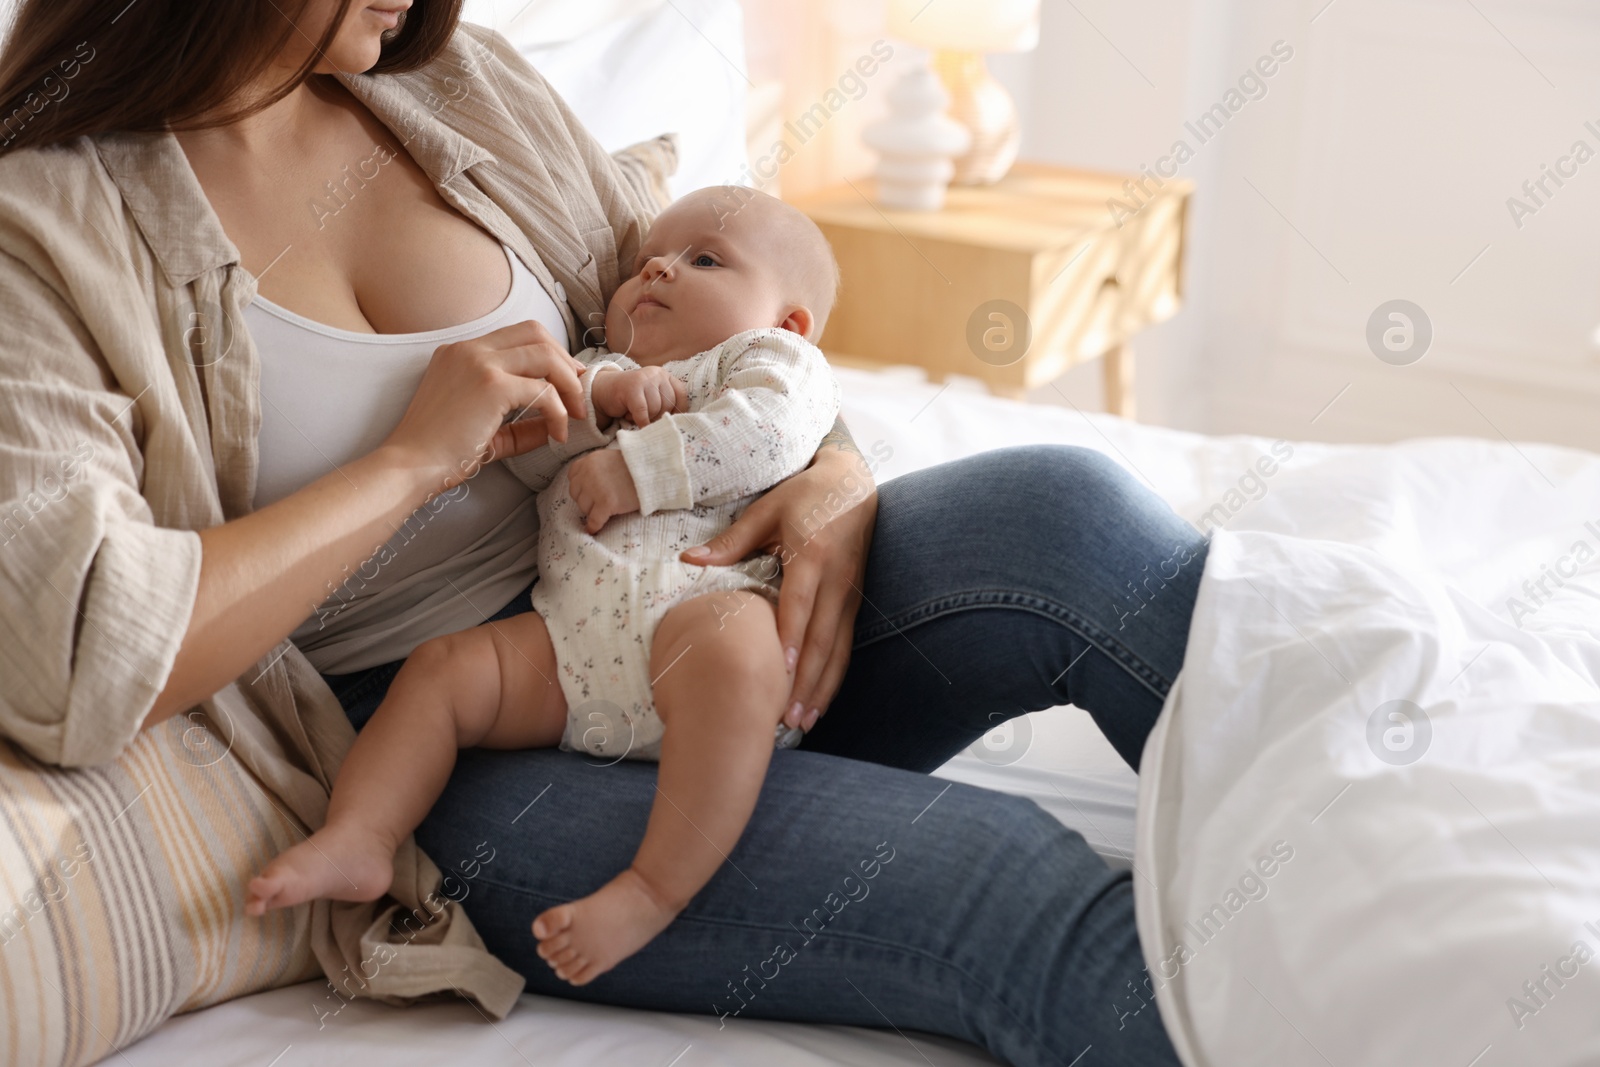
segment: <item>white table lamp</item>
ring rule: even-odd
[[[937,211],[943,206],[955,169],[952,160],[967,152],[972,140],[967,128],[945,115],[950,99],[938,76],[924,63],[912,69],[888,91],[889,116],[865,128],[863,141],[880,155],[876,171],[879,204],[892,209],[912,211]]]
[[[984,56],[989,52],[1026,51],[1038,46],[1040,0],[890,0],[889,33],[910,43],[934,51],[933,64],[951,97],[950,116],[970,130],[973,143],[967,154],[956,160],[954,182],[963,185],[989,185],[1004,177],[1016,159],[1020,141],[1019,115],[1009,93],[988,71]]]

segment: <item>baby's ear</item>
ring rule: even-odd
[[[817,337],[812,336],[814,329],[819,333],[817,321],[810,309],[803,306],[795,305],[786,309],[783,319],[777,324],[779,328],[785,329],[798,334],[810,342],[816,343]]]

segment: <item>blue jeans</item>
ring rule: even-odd
[[[627,866],[643,834],[653,795],[654,765],[630,761],[612,765],[561,751],[463,751],[447,791],[416,834],[494,953],[526,976],[531,992],[642,1008],[922,1030],[963,1038],[1020,1067],[1069,1064],[1092,1044],[1094,1064],[1151,1067],[1178,1063],[1153,1004],[1137,1011],[1145,988],[1130,874],[1109,869],[1084,841],[1029,801],[924,776],[1007,717],[1069,703],[1086,710],[1134,768],[1182,659],[1207,545],[1194,529],[1105,457],[1084,449],[1045,446],[1000,450],[895,479],[883,486],[851,666],[836,701],[799,749],[775,752],[757,810],[729,861],[670,928],[636,955],[581,990],[558,981],[536,954],[529,923],[546,907],[590,893]],[[370,716],[399,665],[330,679],[358,728]],[[529,610],[521,596],[503,614]]]

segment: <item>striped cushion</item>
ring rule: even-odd
[[[198,711],[143,732],[116,762],[88,770],[63,770],[42,765],[0,741],[0,1064],[23,1067],[89,1064],[118,1051],[176,1013],[198,1009],[242,994],[311,978],[320,973],[309,948],[308,909],[298,908],[253,920],[243,915],[244,885],[269,858],[303,836],[303,829],[264,793],[252,775],[230,756],[217,729]]]

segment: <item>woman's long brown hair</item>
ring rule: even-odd
[[[241,105],[238,92],[261,76],[297,31],[295,25],[310,0],[23,0],[0,48],[0,153],[108,132],[151,132],[225,125],[272,105],[311,77],[313,67],[333,41],[352,1],[339,0],[337,14],[303,66],[273,92]],[[427,63],[443,49],[457,26],[462,0],[415,0],[398,31],[386,41],[373,73],[411,71]]]

